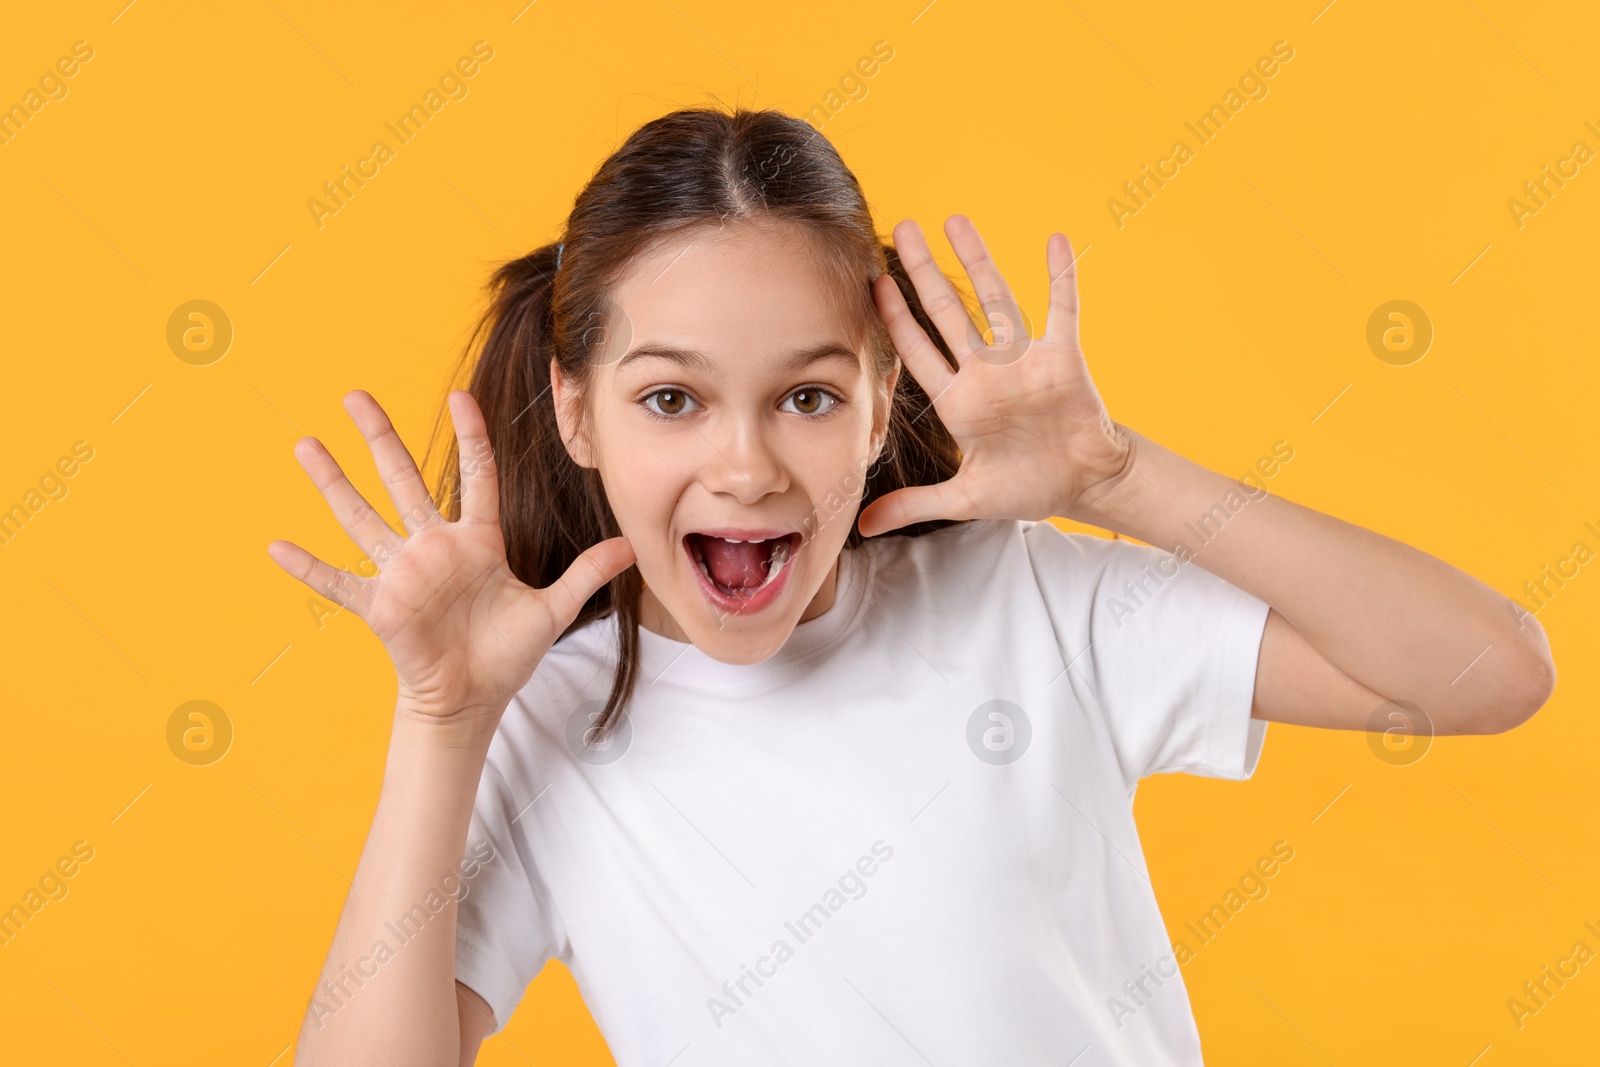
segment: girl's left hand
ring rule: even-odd
[[[875,304],[903,361],[933,403],[933,409],[960,446],[962,459],[957,474],[943,483],[899,489],[880,498],[862,511],[858,527],[868,537],[925,520],[998,518],[1037,521],[1053,516],[1094,515],[1094,503],[1129,475],[1133,457],[1131,432],[1111,419],[1089,375],[1079,343],[1075,254],[1066,236],[1054,233],[1046,242],[1051,301],[1042,337],[1031,338],[1017,303],[971,220],[956,214],[946,222],[946,232],[995,330],[995,344],[986,344],[952,284],[938,268],[919,226],[908,220],[895,228],[895,246],[926,312],[959,362],[954,372],[914,318],[894,279],[884,274],[873,283]]]

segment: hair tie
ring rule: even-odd
[[[561,261],[562,253],[564,246],[564,242],[562,243],[558,243],[556,258],[556,268],[559,269]]]

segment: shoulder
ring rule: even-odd
[[[1119,538],[1066,531],[1048,521],[1021,524],[1022,545],[1037,576],[1042,580],[1092,586],[1113,574],[1119,578],[1151,567],[1175,573],[1179,562],[1172,554],[1152,546]]]
[[[884,554],[885,572],[913,569],[925,576],[930,586],[956,590],[946,596],[967,596],[971,605],[1005,591],[1028,597],[1038,595],[1052,615],[1088,615],[1095,604],[1122,594],[1130,584],[1145,589],[1168,584],[1188,585],[1200,596],[1216,596],[1227,583],[1197,568],[1181,566],[1186,560],[1151,545],[1109,536],[1064,530],[1050,521],[976,520],[922,538],[906,539],[908,543]]]
[[[1048,574],[1067,570],[1082,571],[1088,566],[1074,563],[1061,554],[1062,544],[1046,544],[1043,566],[1034,559],[1041,533],[1059,542],[1067,536],[1051,525],[1011,519],[982,519],[965,521],[914,537],[886,534],[863,543],[860,549],[872,568],[866,580],[873,606],[902,631],[927,625],[942,633],[969,633],[977,619],[1030,614]]]
[[[1108,568],[1142,568],[1169,555],[1150,546],[1115,538],[1066,531],[1048,521],[984,519],[968,520],[916,537],[887,534],[864,542],[862,546],[879,570],[893,572],[915,569],[947,575],[954,572],[979,580],[996,577],[1022,563],[1030,567],[1037,576],[1070,574],[1088,578]]]

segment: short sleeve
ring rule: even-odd
[[[549,893],[533,864],[526,835],[519,820],[536,793],[520,797],[490,758],[486,763],[474,803],[462,867],[467,892],[458,902],[454,977],[486,999],[495,1015],[493,1033],[503,1029],[530,984],[548,960],[560,954],[564,936]]]
[[[1257,662],[1269,604],[1181,556],[1134,542],[1065,532],[1047,522],[1033,524],[1023,533],[1031,564],[1066,663],[1088,710],[1103,717],[1130,793],[1140,779],[1151,774],[1183,772],[1240,781],[1255,773],[1268,723],[1251,717]]]

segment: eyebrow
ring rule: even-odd
[[[717,368],[711,359],[699,351],[669,344],[647,343],[634,348],[619,360],[616,367],[617,372],[635,360],[656,359],[667,360],[709,375],[716,373]],[[832,359],[846,362],[852,367],[859,367],[859,356],[855,351],[835,341],[826,341],[806,348],[795,350],[773,361],[777,370],[797,371],[819,361]]]

